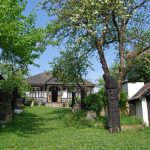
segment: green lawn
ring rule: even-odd
[[[112,150],[116,149],[121,150],[139,150],[143,149],[146,150],[150,149],[150,128],[139,129],[135,129],[124,131],[118,134],[111,134],[106,131],[108,130],[103,129],[103,125],[100,121],[92,122],[85,121],[81,119],[79,121],[79,114],[75,117],[71,112],[71,110],[67,109],[58,109],[43,107],[35,107],[33,108],[26,108],[24,113],[22,115],[18,116],[12,121],[4,128],[0,130],[0,150],[43,150],[101,150],[105,149],[108,150]],[[122,124],[127,124],[127,123],[131,124],[138,123],[135,118],[128,119],[128,117],[124,117],[122,120]]]

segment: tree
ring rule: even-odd
[[[150,82],[150,68],[149,70],[150,66],[150,54],[143,54],[142,57],[139,57],[135,59],[133,63],[128,65],[126,71],[126,77],[128,81],[134,81],[132,82],[139,81]]]
[[[41,28],[36,28],[35,25],[35,15],[31,14],[29,16],[25,16],[21,13],[24,11],[26,5],[26,1],[24,0],[13,0],[15,1],[7,0],[1,0],[0,10],[1,8],[0,14],[1,18],[0,23],[0,56],[1,64],[3,60],[3,62],[7,62],[13,64],[12,66],[18,66],[14,68],[17,68],[27,70],[28,63],[29,64],[34,64],[34,59],[39,57],[39,54],[43,51],[45,47],[44,42],[44,36],[45,38],[44,30]]]
[[[65,84],[69,84],[71,89],[73,90],[72,95],[73,99],[72,100],[72,108],[75,103],[75,93],[77,85],[80,89],[81,93],[81,108],[84,107],[82,102],[85,96],[85,92],[84,85],[85,80],[83,79],[87,74],[87,68],[91,68],[91,63],[87,60],[86,56],[81,53],[74,50],[76,48],[71,48],[71,50],[63,51],[60,53],[60,57],[55,57],[53,61],[52,60],[51,65],[53,69],[52,74],[60,81]]]
[[[126,1],[117,0],[115,1],[107,0],[103,1],[95,0],[76,0],[72,1],[60,0],[45,0],[42,4],[43,8],[47,11],[51,19],[51,23],[47,26],[49,38],[53,40],[57,40],[58,43],[66,43],[67,46],[74,45],[78,47],[78,51],[84,53],[88,56],[87,54],[92,51],[97,51],[99,55],[100,60],[104,73],[104,77],[108,100],[108,113],[109,125],[110,131],[120,131],[119,110],[118,106],[119,104],[118,100],[120,99],[121,87],[124,71],[124,61],[125,45],[130,44],[131,41],[136,41],[134,48],[144,46],[147,50],[148,42],[148,35],[146,31],[141,34],[140,40],[132,35],[135,28],[135,23],[140,22],[141,24],[141,16],[136,19],[137,16],[135,10],[140,9],[139,12],[142,9],[146,10],[144,7],[149,0],[145,0],[141,2],[132,0]],[[119,63],[119,74],[118,85],[110,75],[109,69],[105,58],[104,51],[108,48],[109,44],[111,47],[113,43],[114,44],[118,53]],[[145,43],[138,42],[143,38],[146,40]],[[112,92],[115,97],[111,97]],[[129,48],[132,48],[131,44]],[[143,49],[139,50],[143,52]],[[111,100],[115,98],[115,101]],[[118,92],[118,97],[116,96]],[[115,107],[110,107],[113,105]],[[140,21],[138,20],[140,17]]]
[[[150,63],[149,59],[150,61],[150,56],[149,51],[145,51],[147,52],[144,52],[135,58],[133,59],[135,60],[127,59],[126,58],[126,63],[124,67],[125,71],[124,72],[123,80],[128,80],[129,82],[133,82],[140,81],[149,82],[150,80],[150,75],[149,77],[150,71]],[[119,66],[118,62],[117,62],[111,66],[110,71],[111,75],[116,79],[118,78],[118,74],[119,74],[118,70]]]
[[[4,78],[5,76],[5,80],[0,80],[0,91],[2,91],[8,95],[9,95],[9,101],[7,101],[11,103],[12,110],[14,114],[14,110],[16,107],[17,98],[19,100],[20,98],[25,96],[26,92],[29,91],[30,87],[30,86],[27,82],[22,72],[22,71],[19,70],[14,74],[8,66],[4,66],[3,71],[4,73],[5,71]],[[1,68],[2,70],[2,67],[0,67]]]
[[[103,104],[104,110],[107,106],[107,97],[105,87],[105,83],[103,79],[101,77],[98,81],[97,85],[99,88],[99,90],[97,94],[98,94],[99,99]],[[126,90],[125,92],[122,88],[119,104],[119,107],[122,113],[126,112],[127,100],[128,100]],[[111,75],[114,76],[114,74]],[[112,72],[111,70],[110,72]]]
[[[45,48],[46,42],[44,41],[45,35],[44,29],[35,27],[35,17],[37,17],[33,14],[28,15],[30,16],[25,16],[22,14],[26,6],[26,0],[0,0],[0,33],[0,63],[1,67],[3,65],[5,69],[0,70],[1,74],[5,75],[6,76],[6,80],[2,83],[3,90],[7,91],[7,90],[11,92],[13,98],[12,102],[13,109],[15,106],[16,93],[22,94],[21,89],[25,86],[24,81],[24,75],[27,73],[29,64],[34,64],[34,60],[39,57],[42,52],[43,52]]]

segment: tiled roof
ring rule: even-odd
[[[31,85],[46,85],[44,84],[49,85],[62,85],[63,83],[59,81],[58,80],[58,79],[53,77],[52,74],[50,74],[45,72],[34,76],[29,77],[27,80]],[[86,80],[84,80],[84,82],[85,87],[86,86],[90,86],[94,87],[96,85]],[[80,85],[84,84],[83,83],[81,84]],[[69,85],[68,82],[67,84]]]
[[[49,79],[53,77],[49,74],[45,72],[43,73],[29,77],[27,80],[31,85],[45,85],[48,80],[51,80]]]

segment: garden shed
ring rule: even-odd
[[[132,83],[126,83],[124,86],[128,94],[128,101],[130,106],[130,110],[131,114],[136,116],[141,119],[146,126],[149,126],[150,124],[150,81],[149,83],[139,82],[136,82]]]

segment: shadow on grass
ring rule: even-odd
[[[99,117],[94,121],[85,120],[86,113],[84,112],[86,111],[81,111],[74,113],[72,113],[71,109],[66,109],[62,108],[64,109],[57,109],[50,113],[51,116],[54,116],[48,119],[50,120],[54,120],[60,122],[62,122],[63,123],[65,128],[72,127],[78,129],[91,128],[95,127],[93,128],[106,128],[106,124],[107,124],[106,120],[108,120],[104,117]]]
[[[40,134],[44,132],[50,132],[56,130],[62,130],[70,128],[82,129],[89,128],[105,128],[106,120],[105,118],[97,118],[97,120],[93,121],[91,121],[85,120],[85,113],[86,112],[82,111],[76,113],[72,113],[71,109],[62,108],[57,109],[51,108],[42,108],[38,107],[40,108],[34,108],[29,111],[28,110],[26,111],[22,114],[18,116],[15,116],[12,121],[9,122],[5,128],[1,129],[0,130],[0,134],[3,133],[3,134],[8,133],[13,133],[19,135],[17,136],[27,137],[31,135],[32,134]]]
[[[18,116],[17,115],[9,122],[7,124],[5,128],[0,128],[0,133],[14,133],[18,135],[19,136],[26,137],[30,135],[31,134],[40,134],[42,132],[47,132],[47,130],[55,130],[55,128],[46,128],[44,127],[45,123],[45,118],[38,116],[34,114],[28,112],[24,112],[24,113]]]

